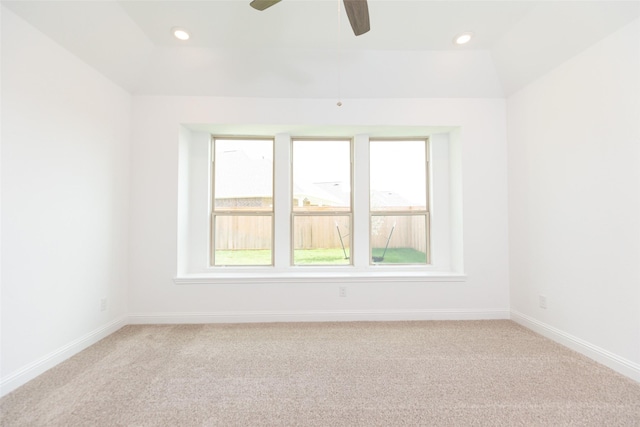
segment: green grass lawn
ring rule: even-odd
[[[426,253],[410,248],[388,248],[382,261],[376,262],[376,264],[426,264]],[[381,257],[384,251],[384,248],[373,248],[372,253],[372,258]]]
[[[297,265],[349,265],[350,261],[347,257],[345,260],[345,254],[341,248],[335,248],[331,249],[319,249],[297,250],[294,253],[294,263]],[[346,253],[348,257],[350,253],[347,249]]]
[[[229,251],[216,251],[216,265],[240,266],[243,265],[271,265],[271,252],[267,250],[229,250]],[[294,256],[294,261],[296,265],[348,265],[351,261],[345,258],[342,248],[334,248],[330,249],[320,249],[296,250]],[[376,264],[422,264],[426,263],[426,254],[410,248],[388,248],[382,261],[376,262]],[[374,248],[372,257],[381,257],[385,248]]]

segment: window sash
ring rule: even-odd
[[[369,263],[376,266],[403,265],[431,265],[431,249],[430,214],[427,210],[407,212],[397,211],[376,211],[371,213],[369,219]],[[411,262],[389,261],[391,257],[384,258],[388,255],[392,255],[396,247],[405,250],[412,250],[413,254],[403,255],[412,258],[418,256],[418,252],[424,252],[424,260],[415,260]],[[425,218],[413,223],[401,223],[398,227],[398,221],[402,218]],[[416,236],[414,227],[424,227],[424,236]],[[406,244],[402,246],[397,246],[398,239]]]
[[[336,211],[328,212],[293,212],[291,218],[291,241],[290,262],[292,266],[330,266],[353,265],[351,230],[353,229],[353,216],[350,212]],[[317,244],[319,247],[315,249],[331,249],[333,253],[331,254],[332,258],[317,262],[301,262],[303,251],[313,250]],[[306,231],[300,228],[296,229],[297,223],[308,219],[310,223],[305,224]],[[321,242],[308,242],[308,238],[319,240]],[[314,237],[320,233],[320,238]]]
[[[211,212],[273,212],[274,208],[275,190],[274,181],[275,177],[274,166],[275,142],[274,138],[236,137],[220,137],[212,136],[211,143]],[[252,169],[256,167],[255,161],[246,156],[239,155],[234,159],[227,159],[223,160],[216,158],[219,156],[217,142],[226,143],[235,141],[239,143],[246,142],[263,144],[270,143],[271,147],[270,181],[263,181],[260,174],[253,179],[244,180],[234,176],[229,177],[233,181],[243,181],[235,191],[230,191],[226,188],[218,185],[217,179],[219,171],[224,168],[227,174],[233,174],[244,173],[248,174],[255,173]],[[238,161],[244,162],[245,170],[236,168]],[[243,199],[244,205],[234,205],[239,199]],[[265,167],[264,161],[258,166]],[[252,185],[258,188],[251,189]],[[228,186],[229,182],[224,184]]]
[[[291,154],[291,190],[289,195],[291,202],[291,216],[290,231],[291,235],[290,248],[290,265],[304,267],[319,266],[326,267],[330,266],[353,265],[351,230],[353,229],[353,167],[354,145],[353,138],[320,138],[291,138],[290,150]],[[296,188],[300,188],[302,183],[296,181],[296,168],[309,165],[296,163],[296,145],[315,142],[319,144],[336,142],[344,144],[347,148],[340,151],[341,157],[348,153],[348,159],[340,158],[342,168],[348,168],[347,182],[330,180],[327,182],[348,186],[348,200],[342,199],[340,195],[333,194],[339,205],[311,206],[306,206],[297,199]],[[308,235],[313,235],[319,246],[330,245],[333,253],[324,260],[317,262],[301,262],[301,253],[305,250],[312,250],[308,246],[303,244],[300,240],[306,231],[295,228],[305,220],[309,220],[306,226]],[[325,193],[327,198],[331,198],[331,188],[320,188],[320,193]],[[346,218],[346,221],[341,220],[339,225],[337,218]],[[324,178],[318,174],[318,180]],[[317,233],[321,233],[319,239]],[[332,167],[329,163],[327,167]]]
[[[430,265],[432,261],[431,256],[431,239],[430,198],[430,169],[429,138],[369,138],[369,145],[370,151],[372,143],[382,143],[401,144],[405,142],[424,142],[424,177],[420,178],[424,180],[424,206],[392,206],[375,206],[372,201],[373,187],[371,182],[372,176],[375,172],[371,166],[372,156],[369,150],[370,173],[369,179],[369,264],[378,266],[399,265]],[[417,241],[413,235],[408,235],[408,229],[403,234],[401,229],[396,228],[395,220],[390,227],[387,223],[387,230],[386,234],[381,230],[375,230],[379,222],[376,218],[401,218],[403,217],[412,217],[417,218],[424,217],[424,236]],[[384,258],[388,253],[389,247],[393,247],[392,233],[396,235],[396,240],[400,237],[402,241],[407,242],[408,248],[415,249],[419,252],[424,252],[425,256],[424,262],[385,262]]]
[[[233,212],[229,213],[217,213],[211,214],[210,259],[211,267],[236,266],[242,267],[259,266],[274,266],[274,215],[270,213],[254,213],[250,214]],[[218,222],[223,222],[237,230],[233,235],[225,234],[225,230],[220,230]],[[266,237],[264,230],[255,230],[251,233],[242,234],[238,231],[257,226],[262,229],[267,224]],[[260,221],[256,224],[252,219],[265,219],[261,227]],[[238,255],[234,256],[233,251],[243,251],[240,259]],[[246,260],[241,262],[238,260]]]
[[[369,148],[370,178],[369,210],[372,212],[380,212],[401,211],[417,213],[425,211],[430,211],[430,169],[429,146],[429,138],[369,138]],[[416,205],[393,205],[390,201],[388,205],[380,206],[373,205],[373,186],[371,183],[372,176],[375,172],[371,165],[372,160],[371,151],[371,145],[386,142],[393,144],[401,144],[404,142],[419,142],[424,144],[424,176],[419,179],[424,179],[424,193],[420,196],[424,198],[423,203]]]
[[[274,266],[274,248],[275,218],[274,203],[275,199],[274,170],[275,139],[271,137],[223,137],[211,136],[210,204],[209,267],[233,266],[245,267],[256,266]],[[271,180],[265,183],[259,182],[260,191],[254,194],[246,191],[242,194],[229,193],[229,198],[217,198],[217,186],[216,178],[222,164],[220,159],[217,159],[217,142],[227,143],[232,141],[271,144],[271,163],[270,168]],[[249,238],[250,233],[241,236],[242,229],[246,230],[251,224],[251,217],[256,218],[268,218],[268,237],[264,236],[265,230],[261,230]],[[224,257],[222,251],[245,250],[268,251],[268,257],[261,253],[259,257],[248,256],[244,257],[250,262],[238,263],[226,252]],[[219,220],[235,223],[235,235],[228,237],[228,241],[233,240],[233,243],[221,244],[223,236],[230,236],[222,230],[215,231]],[[234,170],[234,165],[224,164],[225,169],[234,173],[253,173],[250,169],[252,160],[245,158],[240,158],[246,160],[246,170]],[[249,246],[243,249],[243,244]]]
[[[290,150],[291,154],[291,163],[290,167],[291,177],[291,190],[289,195],[291,202],[292,211],[297,213],[304,212],[352,212],[353,208],[353,138],[291,138]],[[310,144],[315,142],[331,144],[332,143],[344,143],[348,144],[348,171],[347,182],[349,194],[347,199],[345,204],[325,205],[305,205],[304,200],[298,199],[305,194],[297,194],[304,191],[304,186],[310,184],[303,182],[296,182],[296,145],[308,143]],[[336,203],[345,202],[328,191],[318,188],[318,191],[328,199],[333,199]],[[316,203],[321,203],[323,196],[319,194],[316,199]],[[321,158],[312,163],[322,162]],[[329,163],[326,168],[332,168]],[[326,159],[330,159],[329,155]],[[325,182],[324,184],[330,184]]]

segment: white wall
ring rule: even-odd
[[[134,101],[132,151],[132,188],[130,305],[133,322],[182,321],[214,321],[412,318],[471,318],[508,316],[507,212],[505,107],[504,100],[460,99],[454,100],[344,100],[340,109],[330,100],[187,97],[151,97],[135,96]],[[460,127],[456,137],[460,145],[463,176],[462,193],[463,217],[465,282],[364,280],[349,284],[347,299],[338,297],[338,281],[307,278],[298,282],[281,282],[276,278],[259,283],[176,284],[173,280],[177,273],[178,247],[178,159],[181,124],[210,124],[232,128],[244,125],[289,128],[293,136],[297,127],[350,126],[437,126]]]
[[[617,361],[617,368],[640,380],[640,21],[636,21],[599,42],[508,99],[509,221],[511,306],[515,318],[523,323],[607,362]],[[539,295],[547,296],[548,309],[539,308]]]
[[[7,392],[118,327],[124,322],[127,308],[129,186],[129,149],[131,102],[130,96],[7,10],[2,8],[2,270],[1,392]],[[107,298],[107,310],[101,311],[101,298]]]

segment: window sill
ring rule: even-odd
[[[468,276],[458,273],[426,272],[349,273],[335,273],[326,272],[322,273],[225,273],[201,275],[181,275],[173,279],[177,285],[197,285],[234,284],[261,284],[312,283],[333,282],[337,280],[344,284],[355,283],[377,283],[390,282],[399,283],[450,282],[466,282]]]

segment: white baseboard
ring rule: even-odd
[[[640,382],[640,365],[567,333],[526,315],[515,311],[511,311],[511,319],[517,323],[539,334],[588,357],[612,369],[617,372],[634,380]]]
[[[422,320],[469,320],[510,319],[510,312],[505,310],[489,310],[485,311],[471,310],[382,310],[352,311],[284,311],[280,312],[272,311],[215,312],[211,313],[175,313],[133,314],[129,316],[129,324],[180,324],[213,323],[261,323],[284,322],[320,322],[343,321],[399,321]]]
[[[43,357],[25,366],[19,370],[0,380],[0,397],[5,395],[69,358],[113,333],[127,324],[127,317],[124,316],[94,330]]]

